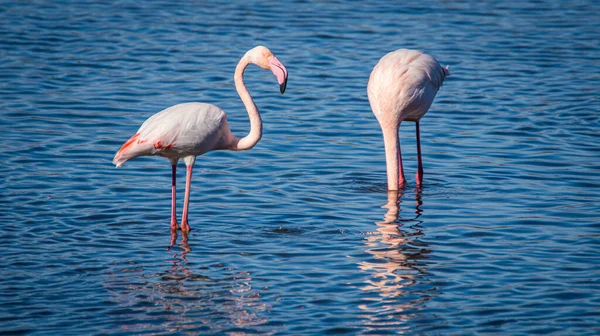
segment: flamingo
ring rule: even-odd
[[[450,75],[448,67],[443,68],[435,58],[420,51],[405,49],[400,49],[384,55],[376,65],[371,73],[367,88],[368,97],[372,111],[380,124],[384,139],[388,185],[388,190],[392,191],[397,190],[404,185],[406,181],[404,176],[398,131],[402,121],[412,121],[416,123],[416,140],[418,159],[418,169],[416,175],[417,184],[421,187],[423,179],[423,171],[421,155],[419,122],[431,106],[437,92],[440,88],[446,77]]]
[[[172,164],[172,188],[171,219],[170,226],[172,231],[177,230],[176,207],[176,165],[181,158],[186,166],[186,182],[183,213],[180,228],[184,232],[190,232],[188,216],[192,170],[197,156],[212,150],[229,150],[238,151],[251,149],[258,143],[262,136],[262,121],[258,109],[254,103],[244,83],[243,76],[246,67],[250,64],[254,64],[265,70],[271,70],[276,77],[280,86],[280,91],[283,95],[286,88],[288,76],[288,71],[269,49],[263,46],[258,46],[246,52],[239,62],[235,70],[234,79],[236,89],[247,111],[250,121],[250,130],[248,135],[240,139],[233,135],[228,125],[226,113],[217,106],[205,103],[192,102],[175,105],[165,109],[147,119],[133,136],[123,144],[113,159],[113,163],[119,168],[127,161],[139,156],[161,156],[167,158]]]

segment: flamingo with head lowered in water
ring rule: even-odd
[[[170,160],[172,167],[172,193],[171,230],[177,230],[176,207],[176,166],[179,159],[183,159],[186,166],[186,183],[183,212],[180,227],[183,232],[190,232],[188,216],[192,170],[197,156],[212,150],[231,150],[235,151],[248,150],[254,147],[262,137],[262,121],[258,110],[245,86],[243,78],[244,71],[249,64],[254,64],[263,69],[271,70],[276,77],[280,86],[280,92],[284,93],[287,84],[288,72],[284,66],[273,54],[269,49],[263,46],[257,46],[246,53],[239,62],[235,70],[234,79],[236,89],[248,113],[250,121],[250,131],[248,135],[242,138],[238,138],[231,133],[227,121],[226,113],[216,106],[204,103],[183,103],[168,108],[152,116],[144,122],[136,133],[126,142],[122,146],[113,159],[113,163],[118,167],[122,166],[125,162],[139,156],[161,156]]]
[[[369,101],[373,112],[381,126],[384,138],[388,183],[388,190],[399,190],[405,183],[398,131],[402,121],[411,121],[416,122],[416,141],[418,160],[418,169],[416,175],[417,184],[421,187],[423,179],[423,170],[421,156],[419,122],[431,106],[436,95],[446,77],[450,75],[448,68],[444,68],[432,57],[420,51],[404,49],[400,49],[384,55],[374,68],[370,76],[367,89]]]

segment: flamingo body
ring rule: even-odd
[[[449,71],[441,66],[434,58],[418,50],[400,49],[384,55],[374,68],[370,76],[367,89],[369,101],[373,112],[381,126],[385,144],[388,182],[388,190],[398,190],[405,182],[403,171],[398,132],[402,120],[416,122],[417,144],[419,166],[417,174],[417,183],[421,185],[423,173],[420,150],[419,122],[431,106],[437,93],[445,79],[449,75]]]
[[[196,157],[212,150],[228,149],[237,151],[252,149],[262,137],[262,122],[258,109],[254,103],[243,81],[244,70],[250,64],[254,64],[264,69],[271,70],[276,77],[280,86],[280,92],[284,93],[287,83],[288,73],[286,69],[267,47],[259,46],[250,50],[242,57],[237,66],[234,75],[236,89],[248,113],[250,120],[250,133],[245,137],[240,139],[234,136],[229,128],[225,112],[214,105],[196,102],[179,104],[165,109],[147,119],[130,139],[124,143],[114,157],[113,162],[117,167],[121,167],[125,162],[139,156],[160,156],[169,159],[172,165],[172,197],[171,230],[177,230],[176,209],[176,166],[179,159],[183,159],[186,166],[186,185],[183,212],[180,229],[185,232],[189,231],[188,214],[192,171]]]
[[[144,122],[134,136],[124,144],[115,157],[114,164],[119,168],[126,161],[139,156],[148,156],[155,155],[164,157],[175,163],[180,158],[191,156],[199,156],[211,150],[226,149],[232,141],[233,136],[228,126],[225,112],[216,106],[204,103],[183,103],[168,108],[152,116]]]

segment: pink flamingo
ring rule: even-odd
[[[234,79],[236,89],[248,113],[250,121],[250,133],[245,137],[240,139],[233,135],[229,128],[225,112],[216,106],[204,103],[183,103],[168,108],[152,116],[144,122],[137,132],[121,147],[114,157],[113,162],[117,167],[121,167],[126,161],[139,156],[161,156],[170,160],[172,167],[172,193],[171,230],[177,230],[176,207],[176,166],[179,159],[183,159],[186,166],[186,183],[184,205],[180,228],[184,232],[189,232],[188,214],[192,171],[196,157],[212,150],[229,150],[238,151],[251,149],[258,143],[262,135],[262,121],[258,110],[245,86],[243,78],[244,71],[249,64],[254,64],[264,69],[272,71],[276,77],[280,86],[280,92],[284,93],[288,77],[288,73],[285,67],[273,54],[269,49],[263,46],[257,46],[246,53],[239,62],[235,70]]]
[[[416,121],[416,139],[418,159],[418,169],[416,175],[417,184],[422,186],[423,172],[420,144],[419,121],[428,110],[445,78],[450,75],[448,68],[444,68],[432,57],[420,51],[404,49],[399,49],[382,57],[371,73],[367,88],[369,101],[373,112],[381,126],[384,139],[386,157],[388,184],[388,190],[397,190],[406,183],[403,171],[398,131],[402,121]]]

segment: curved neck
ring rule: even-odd
[[[384,142],[386,161],[386,166],[388,181],[388,191],[398,191],[405,181],[402,165],[402,159],[400,151],[400,145],[399,140],[398,127],[390,126],[388,127],[382,127]]]
[[[245,69],[250,63],[245,55],[237,65],[234,76],[235,87],[248,113],[250,121],[250,131],[248,135],[241,139],[235,138],[231,147],[234,150],[247,150],[253,148],[258,143],[262,136],[262,121],[258,109],[254,103],[244,83],[243,76]]]

